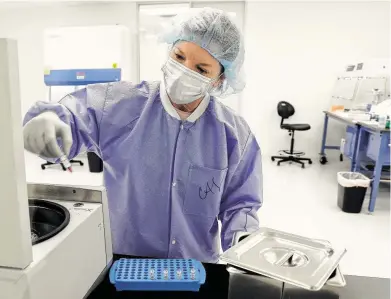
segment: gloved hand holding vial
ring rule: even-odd
[[[24,143],[26,150],[46,158],[59,159],[66,169],[72,172],[71,165],[67,157],[69,155],[72,144],[72,134],[70,126],[62,121],[55,113],[48,111],[50,112],[44,112],[33,118],[25,124],[23,133],[24,135]],[[61,139],[63,147],[63,151],[60,147],[57,139]]]

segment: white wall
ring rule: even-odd
[[[173,16],[184,11],[190,7],[190,2],[176,3],[149,5],[140,5],[138,19],[139,17],[139,48],[140,46],[139,57],[140,61],[139,66],[139,80],[162,80],[162,72],[161,70],[168,58],[169,46],[166,44],[160,42],[159,37],[163,30],[170,25]],[[164,16],[158,15],[160,14],[164,14]]]
[[[120,24],[126,26],[130,29],[131,40],[136,40],[136,3],[128,3],[118,2],[113,4],[101,3],[75,5],[63,3],[50,5],[39,6],[32,4],[27,8],[5,8],[0,5],[0,37],[16,38],[18,40],[20,73],[20,79],[22,106],[22,114],[24,115],[30,106],[36,101],[46,99],[47,89],[43,82],[44,68],[43,45],[43,35],[44,29],[59,26],[87,26]],[[136,44],[133,41],[130,54],[132,64],[137,65],[135,61]],[[135,81],[136,71],[134,67],[134,72],[130,77]]]
[[[296,149],[306,151],[309,155],[316,156],[320,149],[320,141],[323,123],[322,110],[329,108],[330,97],[336,76],[349,63],[370,58],[389,58],[390,48],[390,14],[389,3],[382,2],[341,3],[343,2],[317,3],[268,3],[249,1],[247,5],[247,14],[245,27],[246,41],[246,68],[248,83],[243,95],[244,103],[242,111],[259,139],[264,155],[272,155],[280,149],[289,148],[289,136],[279,128],[280,119],[276,111],[277,103],[282,100],[290,101],[296,108],[296,114],[292,117],[291,122],[306,122],[312,125],[311,131],[296,133]],[[337,133],[333,136],[336,142],[339,129],[332,125],[329,131]]]

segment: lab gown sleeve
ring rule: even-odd
[[[55,112],[61,120],[71,127],[73,142],[69,157],[71,159],[78,155],[84,144],[89,151],[93,151],[99,154],[100,123],[102,119],[105,103],[108,84],[96,84],[87,86],[86,88],[80,89],[64,97],[59,103],[45,102],[38,102],[32,107],[29,110],[24,118],[23,125],[36,116],[44,112],[49,111]],[[62,146],[60,139],[59,142],[60,146]]]
[[[259,222],[257,212],[262,204],[262,181],[261,154],[259,146],[254,136],[251,132],[248,137],[247,141],[239,162],[236,167],[232,176],[228,178],[227,186],[223,194],[220,210],[219,218],[222,224],[221,236],[223,252],[231,247],[233,237],[235,232],[251,232],[259,229]]]

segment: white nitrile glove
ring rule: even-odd
[[[68,156],[73,142],[72,137],[71,127],[63,122],[54,112],[43,112],[26,123],[23,130],[24,140],[24,147],[28,151],[47,158],[59,158],[64,154]],[[61,138],[63,145],[63,152],[57,142],[57,138]]]

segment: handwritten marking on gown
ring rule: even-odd
[[[220,191],[220,186],[215,182],[215,178],[213,177],[211,182],[208,181],[206,184],[205,188],[199,187],[199,195],[200,199],[205,200],[207,197],[209,193],[215,194],[215,192]]]

